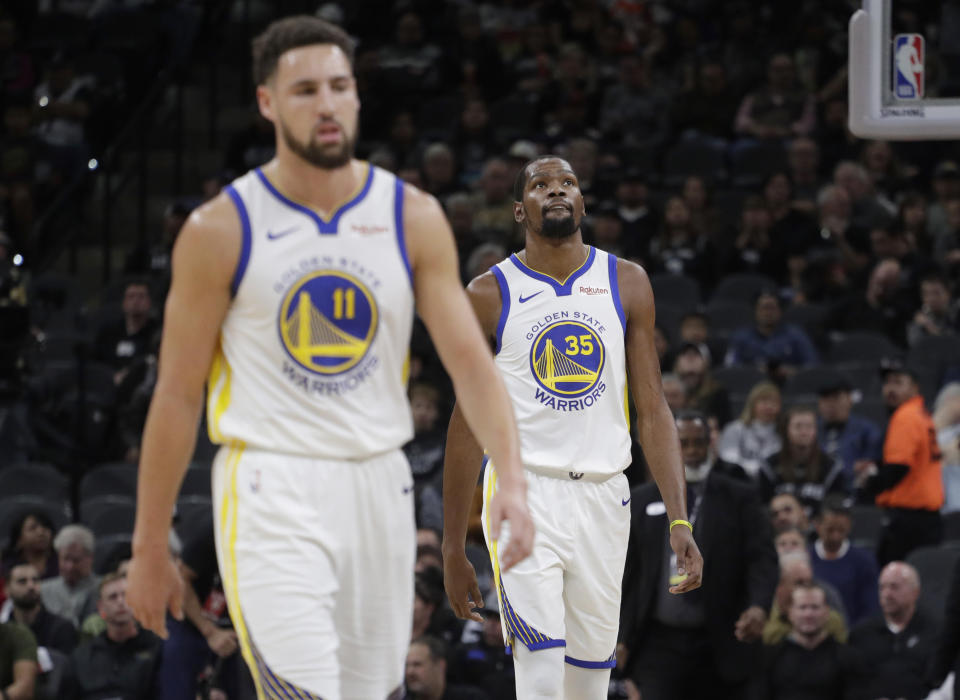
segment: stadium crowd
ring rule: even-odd
[[[706,559],[703,589],[676,599],[664,594],[670,566],[659,499],[638,445],[630,470],[633,521],[612,698],[950,698],[960,644],[960,154],[955,143],[862,141],[846,128],[846,26],[856,1],[790,3],[705,0],[408,0],[383,13],[370,1],[314,4],[307,9],[342,24],[359,40],[355,68],[362,106],[358,154],[439,198],[453,227],[465,283],[522,246],[513,217],[513,182],[522,164],[543,153],[558,153],[577,171],[586,202],[585,238],[593,245],[644,265],[656,295],[658,343],[665,393],[677,419],[696,536]],[[273,130],[251,107],[248,126],[225,136],[222,165],[193,196],[171,201],[147,246],[125,247],[122,280],[102,292],[102,306],[78,314],[84,301],[18,261],[38,244],[31,239],[36,219],[127,119],[164,55],[189,77],[201,2],[64,0],[4,3],[0,18],[0,330],[0,695],[10,698],[253,698],[216,572],[209,476],[213,450],[203,429],[178,505],[170,546],[186,582],[186,621],[169,620],[168,640],[139,629],[124,601],[139,442],[152,391],[172,244],[190,211],[227,181],[272,157]],[[415,479],[418,533],[415,606],[404,698],[436,700],[513,698],[512,659],[503,646],[493,580],[477,517],[469,551],[486,598],[483,623],[458,621],[445,602],[442,569],[442,463],[452,390],[422,326],[412,338],[409,397],[417,435],[405,448]],[[898,1],[895,26],[940,38],[928,41],[928,94],[954,94],[947,68],[960,49],[941,27],[941,3]]]

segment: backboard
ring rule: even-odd
[[[849,126],[857,137],[899,140],[940,140],[960,138],[960,83],[954,85],[960,75],[953,62],[960,64],[960,45],[954,47],[960,16],[960,4],[952,0],[929,0],[920,4],[899,0],[863,0],[863,6],[851,17],[849,31]],[[917,18],[916,6],[926,12],[925,22]]]

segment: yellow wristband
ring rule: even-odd
[[[683,525],[690,529],[691,533],[693,529],[692,525],[689,521],[681,519],[676,519],[671,522],[669,528],[671,532],[673,528],[677,525]]]

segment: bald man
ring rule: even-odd
[[[903,562],[895,561],[885,566],[879,575],[879,595],[881,612],[859,623],[851,632],[849,645],[859,650],[868,666],[870,683],[868,692],[863,696],[870,698],[903,698],[907,700],[923,700],[928,690],[924,680],[928,663],[934,652],[938,627],[937,622],[917,607],[921,585],[919,576],[915,568]]]

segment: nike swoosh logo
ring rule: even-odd
[[[522,294],[519,298],[519,303],[524,303],[535,297],[544,291],[542,290],[541,290],[537,292],[526,297],[525,298]]]
[[[294,226],[289,228],[282,231],[276,232],[268,231],[267,236],[268,240],[276,240],[286,236],[299,230],[300,226]]]
[[[632,499],[632,496],[624,500],[622,500],[622,506],[625,506],[629,504]]]
[[[407,494],[411,493],[414,489],[414,485],[411,484],[411,485],[403,487],[404,488],[402,490],[403,494]]]

